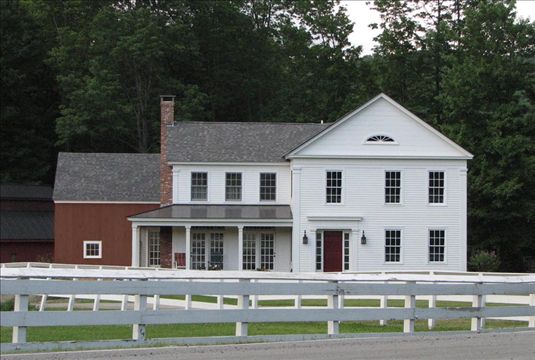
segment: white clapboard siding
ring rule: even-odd
[[[294,159],[292,166],[301,168],[301,180],[299,184],[294,184],[294,189],[299,185],[300,197],[300,217],[293,222],[301,235],[305,231],[336,228],[356,231],[351,233],[351,243],[353,247],[350,270],[357,271],[419,269],[465,271],[466,267],[466,214],[465,210],[466,184],[466,160],[437,160],[355,159],[336,160],[318,159]],[[435,206],[428,204],[428,173],[431,169],[445,171],[446,181],[446,204]],[[402,230],[402,261],[398,264],[384,264],[384,233],[387,228]],[[444,229],[446,233],[446,259],[444,263],[428,263],[428,229]],[[402,172],[402,204],[384,204],[384,179],[386,170],[397,170]],[[326,204],[325,199],[326,170],[341,170],[343,174],[343,199],[341,204]],[[300,271],[315,271],[315,246],[313,240],[307,245],[300,244]],[[334,221],[314,221],[309,218],[319,217],[360,218],[362,220]],[[362,245],[359,240],[364,229],[368,244]]]

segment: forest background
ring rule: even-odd
[[[58,151],[97,152],[159,152],[159,94],[176,94],[176,120],[302,122],[333,121],[383,91],[475,155],[469,163],[469,248],[472,258],[482,250],[483,261],[502,271],[535,271],[535,22],[516,19],[514,0],[377,0],[369,4],[380,13],[380,22],[370,25],[380,31],[372,54],[363,56],[361,46],[351,45],[348,38],[354,28],[345,8],[336,1],[243,0],[227,1],[165,0],[0,0],[1,52],[1,117],[0,122],[1,182],[52,184]]]

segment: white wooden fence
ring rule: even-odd
[[[27,327],[52,326],[112,325],[132,325],[133,331],[132,338],[136,343],[145,342],[145,325],[163,324],[236,323],[236,337],[248,337],[248,323],[263,322],[326,322],[328,336],[338,336],[340,321],[363,321],[376,320],[385,323],[389,320],[404,320],[403,333],[413,334],[416,319],[429,319],[430,325],[437,319],[472,318],[472,331],[480,332],[486,317],[529,317],[528,327],[535,328],[535,274],[496,274],[436,272],[374,273],[346,273],[340,274],[209,271],[187,271],[159,269],[57,265],[30,264],[2,264],[0,271],[0,295],[15,295],[14,311],[1,312],[0,326],[13,327],[12,344],[22,344],[26,342]],[[78,294],[95,294],[92,311],[28,311],[29,295],[41,295],[46,303],[46,295],[69,295],[68,310],[73,310],[74,296]],[[134,296],[134,310],[99,310],[100,297],[108,295]],[[484,300],[487,295],[529,295],[530,305],[486,307]],[[185,294],[187,306],[183,309],[162,310],[155,306],[150,309],[147,305],[147,299],[153,296],[155,305],[160,296]],[[296,301],[294,308],[259,308],[255,300],[262,295],[294,297]],[[436,296],[457,295],[469,296],[473,299],[471,307],[436,308]],[[380,307],[344,307],[343,296],[375,296],[382,299]],[[221,305],[213,309],[191,309],[191,295],[217,296]],[[327,307],[308,309],[299,303],[302,296],[328,297]],[[387,296],[404,296],[404,308],[388,307]],[[223,296],[238,297],[238,308],[229,309],[223,308]],[[429,298],[429,308],[416,307],[416,296]]]

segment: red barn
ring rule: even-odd
[[[130,266],[131,262],[131,245],[132,227],[126,217],[160,207],[159,178],[159,154],[59,153],[53,198],[55,205],[55,239],[54,252],[55,262],[62,263],[116,265]]]

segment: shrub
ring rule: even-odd
[[[498,271],[500,265],[500,261],[497,255],[494,251],[478,250],[473,253],[470,258],[468,265],[470,271],[487,272],[493,272]]]

